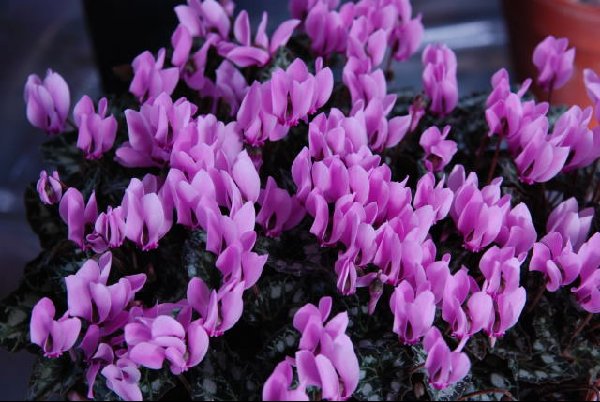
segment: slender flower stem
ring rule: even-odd
[[[488,176],[487,182],[488,184],[492,181],[498,162],[502,140],[502,137],[499,137],[497,143],[495,152],[490,169]]]
[[[546,290],[545,284],[542,284],[542,285],[538,290],[531,304],[527,309],[527,313],[531,313],[539,303]]]
[[[593,317],[593,313],[589,313],[579,326],[578,326],[573,334],[569,343],[571,345],[573,341],[582,331],[589,323]]]
[[[192,395],[192,388],[189,382],[185,376],[183,375],[178,375],[177,377],[178,379],[187,391],[190,396]]]

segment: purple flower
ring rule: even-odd
[[[244,250],[244,245],[237,243],[226,247],[219,256],[216,262],[216,267],[220,270],[223,277],[223,282],[227,284],[232,284],[236,285],[240,283],[244,283],[244,289],[248,289],[255,285],[262,274],[264,265],[267,260],[268,255],[259,255],[253,252]]]
[[[141,100],[157,97],[163,92],[168,95],[172,94],[179,79],[179,69],[175,67],[171,68],[163,68],[165,57],[165,49],[160,49],[156,58],[148,51],[144,52],[135,58],[132,64],[134,73],[134,77],[130,85],[129,90],[132,94]]]
[[[594,208],[587,208],[580,211],[576,198],[570,198],[560,204],[553,210],[548,218],[546,229],[548,233],[557,232],[561,234],[565,245],[567,240],[572,244],[574,250],[578,250],[581,245],[586,241],[594,215]]]
[[[111,270],[112,256],[109,252],[102,255],[97,263],[94,259],[86,261],[76,274],[65,277],[68,296],[69,314],[74,317],[79,317],[91,323],[99,324],[116,320],[124,324],[127,320],[128,314],[124,311],[139,290],[144,286],[146,279],[145,274],[141,274],[123,277],[116,283],[112,285],[107,284]]]
[[[60,202],[59,207],[59,212],[62,219],[68,226],[68,239],[76,243],[80,248],[85,249],[87,246],[84,241],[86,234],[89,234],[89,227],[93,227],[96,221],[98,215],[98,211],[95,194],[93,192],[86,205],[84,202],[83,195],[75,188],[69,188],[65,193]]]
[[[144,184],[138,179],[132,179],[125,193],[122,205],[122,212],[125,217],[126,225],[125,233],[127,238],[146,251],[158,247],[158,242],[168,231],[171,227],[172,222],[167,215],[173,213],[167,209],[163,201],[156,192],[148,191],[144,188]]]
[[[114,364],[109,365],[102,369],[101,373],[106,379],[107,387],[117,394],[120,397],[125,400],[136,401],[142,401],[143,399],[142,393],[139,386],[139,382],[141,378],[141,374],[136,364],[126,358],[121,358]]]
[[[265,382],[263,389],[262,397],[264,401],[308,401],[309,399],[306,393],[305,387],[302,383],[293,390],[292,387],[294,381],[292,365],[287,361],[283,361],[277,365],[277,366],[273,372]]]
[[[581,246],[578,255],[581,260],[580,282],[578,287],[573,290],[582,308],[591,313],[595,314],[600,312],[600,233],[595,233],[590,240]]]
[[[515,257],[515,249],[510,247],[500,248],[495,246],[490,248],[485,252],[480,261],[479,267],[485,279],[482,290],[491,295],[495,296],[503,292],[511,292],[519,287],[520,275],[520,268],[523,261]]]
[[[468,357],[465,353],[458,351],[451,351],[444,340],[440,332],[436,327],[432,327],[426,336],[423,343],[428,355],[425,363],[425,367],[428,373],[430,383],[437,389],[443,389],[461,380],[468,374],[471,365]]]
[[[492,332],[492,327],[495,320],[495,314],[493,298],[487,293],[482,291],[480,292],[476,292],[472,294],[467,303],[467,313],[470,323],[468,335],[472,336],[480,331],[484,330],[489,336]]]
[[[556,38],[553,36],[548,36],[541,42],[536,47],[533,54],[533,62],[538,71],[537,83],[547,92],[560,88],[570,79],[573,73],[575,54],[575,48],[567,49],[569,45],[567,38]]]
[[[442,180],[435,186],[435,177],[431,172],[425,175],[418,181],[413,201],[413,206],[418,209],[427,205],[430,205],[433,209],[435,213],[435,222],[439,221],[445,218],[449,213],[454,197],[452,190],[444,187],[444,180]]]
[[[343,72],[343,82],[350,91],[353,104],[360,100],[368,103],[371,99],[376,98],[384,99],[387,94],[387,84],[383,70],[379,68],[372,71],[369,59],[360,59],[352,56],[348,61],[344,67]]]
[[[424,28],[421,19],[421,15],[420,15],[413,19],[407,19],[403,18],[403,23],[398,25],[394,30],[390,38],[391,42],[392,53],[395,60],[400,61],[408,60],[420,47],[424,33]],[[411,13],[408,13],[409,18]],[[406,3],[410,4],[408,1]]]
[[[302,20],[305,19],[309,11],[321,4],[325,5],[327,9],[332,10],[338,7],[340,0],[290,0],[289,4],[290,12],[294,18]]]
[[[163,166],[171,157],[171,152],[180,132],[192,124],[191,116],[196,113],[197,107],[183,98],[173,102],[169,95],[163,93],[158,98],[149,100],[142,105],[140,111],[126,110],[125,115],[127,121],[129,141],[120,146],[116,152],[116,159],[122,165],[128,167],[144,167]]]
[[[38,75],[30,75],[25,86],[24,96],[27,107],[27,118],[32,125],[45,131],[49,134],[58,134],[64,131],[66,121],[68,117],[70,102],[70,94],[68,85],[65,80],[58,74],[49,69],[43,82]]]
[[[418,292],[406,281],[402,281],[396,288],[390,299],[390,307],[394,316],[393,332],[398,334],[400,341],[406,344],[415,344],[421,337],[425,336],[432,325],[435,317],[435,298],[432,292],[428,291]]]
[[[587,93],[594,106],[594,114],[596,121],[600,121],[600,78],[594,70],[588,68],[583,70],[583,78]]]
[[[352,5],[345,4],[340,11],[332,10],[328,1],[320,1],[308,8],[308,12],[305,23],[305,30],[311,41],[311,49],[318,55],[323,56],[327,56],[333,53],[341,53],[345,51],[347,42],[348,30],[352,23]]]
[[[423,53],[422,60],[424,66],[423,77],[423,82],[426,95],[431,99],[431,103],[430,110],[434,113],[444,115],[449,113],[454,109],[458,102],[458,87],[456,74],[457,68],[457,61],[454,52],[444,45],[440,44],[436,44],[427,46]]]
[[[125,327],[125,340],[129,347],[129,359],[136,364],[153,369],[161,369],[166,359],[169,363],[172,374],[178,375],[199,364],[203,359],[208,349],[209,339],[199,320],[190,322],[191,311],[184,309],[180,312],[177,320],[165,314],[153,319],[140,318]]]
[[[117,248],[121,246],[125,240],[126,228],[125,218],[122,207],[115,207],[117,208],[108,207],[107,211],[100,214],[97,219],[94,228],[94,232],[86,236],[86,240],[96,252],[100,253],[104,252],[109,248]]]
[[[428,171],[433,172],[442,171],[444,168],[451,160],[458,150],[456,142],[446,139],[450,131],[451,127],[446,125],[441,133],[438,127],[431,127],[424,131],[420,139],[419,143],[425,152],[425,164]]]
[[[106,116],[108,105],[107,98],[101,98],[98,104],[98,112],[96,113],[94,105],[92,101],[88,96],[85,96],[75,105],[73,113],[76,126],[80,129],[77,143],[77,147],[83,151],[87,159],[98,159],[105,153],[111,149],[116,138],[117,128],[117,122],[114,116]]]
[[[279,236],[282,232],[290,229],[294,227],[304,218],[305,212],[304,208],[296,198],[289,195],[287,191],[278,187],[275,181],[272,177],[268,177],[266,186],[257,202],[261,205],[260,211],[255,220],[264,228],[267,235],[273,237]]]
[[[557,145],[570,148],[570,154],[562,171],[568,172],[578,168],[583,168],[592,164],[600,155],[600,132],[597,130],[591,130],[589,127],[592,116],[592,108],[587,108],[583,111],[577,106],[573,106],[567,112],[563,113],[555,123],[551,138]]]
[[[48,205],[52,205],[56,204],[60,202],[62,197],[62,184],[58,172],[54,171],[51,176],[44,170],[39,173],[41,174],[37,183],[37,189],[40,199],[43,203]]]
[[[248,91],[248,85],[242,73],[231,63],[226,60],[225,59],[216,70],[216,85],[217,91],[216,96],[224,100],[229,105],[232,116],[237,114],[241,103]]]
[[[221,39],[227,39],[231,26],[230,17],[233,11],[233,1],[227,0],[218,2],[215,0],[188,0],[188,5],[181,5],[174,8],[181,25],[185,26],[186,28],[193,37],[206,37],[210,35],[216,35]]]
[[[244,289],[244,283],[235,284],[231,283],[226,285],[218,291],[210,290],[204,282],[199,278],[192,278],[188,285],[187,297],[190,306],[200,314],[202,326],[210,337],[221,337],[225,332],[233,327],[241,317],[243,309],[243,302],[242,297]]]
[[[547,279],[546,287],[548,291],[553,292],[557,291],[560,287],[568,285],[576,280],[580,272],[581,266],[581,259],[573,250],[570,240],[565,241],[560,233],[556,232],[552,232],[547,235],[538,243],[534,245],[533,253],[529,268],[532,271],[537,271],[543,273]]]
[[[502,337],[508,329],[514,326],[517,322],[526,302],[526,292],[523,287],[519,287],[513,290],[500,293],[495,299],[496,321],[494,322],[493,329],[491,336],[496,337]]]
[[[496,243],[503,247],[511,247],[515,249],[515,253],[519,259],[523,259],[525,254],[529,252],[533,246],[537,238],[537,234],[533,224],[531,213],[527,205],[523,203],[519,203],[505,216],[505,220],[496,239]]]
[[[239,67],[243,67],[256,66],[260,67],[265,66],[281,46],[285,46],[292,34],[294,30],[299,24],[300,20],[291,20],[283,22],[275,31],[271,39],[269,39],[266,33],[266,29],[268,21],[268,15],[265,11],[253,42],[251,36],[251,29],[248,14],[244,9],[238,15],[234,23],[234,36],[239,45],[228,42],[221,42],[219,45],[219,53],[228,59]]]
[[[171,42],[173,48],[172,63],[175,66],[183,69],[188,62],[193,43],[193,40],[191,35],[187,28],[183,25],[179,25],[172,35]]]
[[[79,319],[75,318],[68,318],[67,314],[58,320],[54,321],[55,313],[55,308],[53,302],[48,298],[42,298],[33,309],[31,319],[30,330],[31,342],[36,344],[42,348],[46,357],[51,358],[56,358],[72,348],[77,340],[81,329],[81,323]]]

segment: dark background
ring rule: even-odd
[[[97,98],[102,92],[93,43],[99,50],[99,59],[106,60],[111,57],[115,63],[135,47],[124,44],[121,39],[111,44],[113,30],[121,28],[129,31],[131,36],[147,47],[152,47],[169,28],[157,21],[145,22],[155,18],[173,22],[173,14],[152,8],[150,0],[114,0],[122,14],[108,9],[113,0],[87,0],[87,9],[92,14],[87,24],[84,3],[77,0],[0,0],[0,52],[3,56],[0,65],[0,172],[0,255],[2,263],[0,270],[0,298],[5,297],[20,281],[24,264],[35,257],[39,250],[38,242],[26,223],[22,202],[22,193],[28,183],[37,179],[42,168],[38,148],[45,139],[45,135],[29,126],[25,117],[23,86],[29,73],[45,74],[47,67],[60,73],[70,85],[72,105],[84,94]],[[426,29],[425,42],[443,41],[457,52],[459,67],[459,85],[461,94],[488,90],[490,77],[498,68],[508,65],[505,36],[499,2],[494,0],[413,0],[414,13],[422,13]],[[25,396],[28,378],[35,357],[25,352],[12,354],[0,349],[0,400],[19,400]],[[237,0],[237,10],[245,8],[251,13],[254,28],[263,10],[270,11],[270,29],[279,21],[288,18],[286,0]],[[421,87],[421,65],[419,55],[415,55],[410,61],[396,66],[395,87]],[[92,41],[89,26],[99,35]],[[125,10],[131,12],[131,18],[124,17]],[[175,3],[175,0],[161,0],[165,3]],[[145,32],[144,25],[151,29]],[[119,60],[124,64],[130,60]],[[123,49],[117,52],[110,49]]]

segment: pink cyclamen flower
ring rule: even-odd
[[[560,204],[553,210],[548,218],[546,229],[548,233],[557,232],[561,234],[565,245],[567,240],[572,244],[574,250],[578,250],[581,245],[586,241],[592,222],[594,215],[594,208],[587,208],[580,211],[576,198],[570,198]]]
[[[581,260],[580,282],[578,287],[573,290],[582,308],[591,313],[595,314],[600,313],[600,233],[595,233],[590,240],[583,245],[579,251],[578,255]]]
[[[213,0],[188,0],[186,5],[182,5],[175,7],[175,11],[179,20],[180,24],[186,27],[192,37],[200,37],[204,38],[210,35],[218,35],[219,39],[227,39],[231,26],[230,18],[233,11],[233,2],[230,0],[223,0],[219,1]]]
[[[188,285],[187,298],[191,307],[200,314],[203,326],[209,336],[214,337],[222,336],[225,332],[233,327],[241,317],[243,309],[243,302],[242,298],[245,284],[241,282],[237,284],[227,284],[218,291],[210,290],[206,284],[199,278],[192,278]]]
[[[347,42],[348,28],[351,24],[353,16],[351,12],[351,6],[345,4],[340,11],[332,10],[327,1],[319,1],[309,8],[305,23],[305,30],[311,41],[311,49],[317,54],[321,56],[327,56],[335,52],[340,53],[345,51]]]
[[[575,54],[575,48],[567,49],[569,45],[567,38],[556,38],[553,36],[548,36],[541,42],[536,47],[533,54],[533,62],[538,71],[537,83],[547,92],[560,88],[570,79],[573,73]]]
[[[492,327],[495,320],[495,314],[493,298],[487,292],[479,291],[481,292],[476,292],[471,295],[467,303],[467,308],[470,325],[468,335],[472,336],[480,331],[485,331],[489,336],[492,332]]]
[[[68,296],[69,315],[81,318],[89,322],[98,324],[115,320],[127,322],[128,315],[125,310],[129,303],[133,300],[136,293],[144,286],[146,279],[145,274],[141,274],[123,277],[116,283],[112,285],[107,284],[110,275],[113,255],[109,252],[102,255],[98,261],[92,260],[86,261],[75,275],[70,275],[65,278]]]
[[[51,176],[44,170],[40,172],[40,176],[37,185],[37,190],[41,200],[44,204],[51,205],[59,203],[62,197],[62,184],[59,175],[57,171],[54,171]]]
[[[33,309],[30,326],[30,334],[32,343],[36,344],[42,348],[46,357],[51,358],[56,358],[72,348],[77,340],[81,329],[81,323],[79,319],[75,318],[68,318],[67,314],[55,322],[54,318],[56,312],[53,302],[48,298],[42,298]]]
[[[247,12],[244,10],[239,13],[234,23],[234,36],[239,45],[228,42],[221,42],[219,45],[219,53],[228,59],[239,67],[259,66],[260,67],[266,65],[279,48],[287,43],[293,32],[300,22],[299,20],[291,20],[283,22],[275,31],[270,40],[266,33],[266,29],[268,21],[268,14],[264,11],[261,23],[258,28],[254,41],[252,41],[249,17]]]
[[[261,193],[258,202],[261,206],[260,211],[255,220],[264,228],[267,236],[278,237],[282,232],[290,229],[297,225],[303,218],[305,214],[304,208],[296,198],[289,195],[287,191],[278,187],[274,179],[269,177],[265,188]]]
[[[73,113],[75,123],[79,130],[79,134],[77,143],[77,147],[83,151],[87,159],[98,159],[112,147],[116,138],[117,128],[117,122],[114,116],[107,116],[108,102],[106,98],[99,99],[98,107],[98,111],[96,112],[93,102],[88,96],[85,96],[75,105]]]
[[[135,58],[132,64],[134,73],[134,77],[129,87],[129,91],[140,100],[156,97],[162,93],[171,95],[175,88],[179,79],[179,69],[175,67],[169,68],[163,68],[166,53],[165,49],[160,49],[156,58],[148,51],[144,52]]]
[[[153,319],[140,318],[138,322],[132,322],[125,327],[125,340],[129,347],[129,358],[136,364],[153,369],[161,369],[165,361],[168,361],[172,374],[178,375],[199,364],[203,359],[208,349],[209,343],[209,338],[200,321],[187,322],[191,316],[191,312],[184,309],[180,312],[178,320],[165,314]]]
[[[27,118],[32,125],[45,131],[49,134],[58,134],[64,131],[65,126],[68,116],[70,104],[70,94],[68,85],[65,81],[59,74],[49,69],[43,82],[38,75],[30,75],[25,86],[24,96],[27,107]]]
[[[436,308],[434,295],[431,291],[416,292],[408,281],[402,281],[396,288],[390,299],[390,307],[394,316],[394,321],[393,332],[398,334],[401,342],[409,345],[418,342],[421,337],[425,336],[433,324]]]
[[[391,48],[394,59],[398,61],[404,61],[409,59],[419,48],[422,42],[424,31],[421,15],[419,15],[415,18],[411,19],[403,18],[403,22],[401,24],[397,25],[391,35]],[[407,13],[409,18],[411,13]]]
[[[587,108],[583,110],[577,106],[573,106],[559,117],[554,126],[551,137],[558,145],[570,148],[570,154],[562,171],[568,172],[578,168],[583,168],[588,166],[600,157],[600,131],[589,128],[592,116],[592,108]]]
[[[95,191],[90,197],[87,203],[84,203],[83,195],[75,188],[69,188],[65,193],[62,198],[59,205],[59,212],[62,219],[68,226],[68,239],[74,242],[82,249],[86,248],[85,237],[88,233],[88,227],[93,226],[96,221],[98,214],[98,209],[96,201]]]
[[[519,287],[513,290],[500,293],[495,299],[495,307],[497,318],[494,323],[491,336],[495,338],[504,336],[505,332],[516,324],[525,305],[526,299],[526,292],[523,287]]]
[[[515,249],[515,254],[519,259],[523,259],[525,254],[529,252],[533,246],[537,238],[537,234],[533,222],[530,210],[525,203],[519,203],[505,216],[505,220],[496,239],[496,243],[503,247],[511,247]]]
[[[172,223],[168,216],[173,213],[167,209],[166,205],[156,192],[146,191],[142,182],[138,179],[132,179],[126,191],[122,204],[123,212],[126,222],[126,237],[133,242],[146,251],[158,247],[158,242],[168,231],[171,227]]]
[[[425,164],[428,171],[433,172],[437,172],[443,170],[445,166],[449,163],[458,150],[457,143],[451,140],[446,139],[450,131],[451,127],[446,125],[441,133],[438,127],[431,127],[424,131],[420,139],[419,143],[425,152]]]
[[[117,248],[121,246],[125,240],[126,230],[126,224],[122,206],[117,208],[108,207],[107,211],[99,214],[94,227],[94,232],[86,236],[86,240],[96,252],[101,253],[105,252],[109,248]]]
[[[440,332],[436,327],[432,327],[426,336],[423,343],[428,355],[425,363],[425,367],[428,373],[430,383],[437,389],[443,389],[461,380],[468,374],[471,365],[468,357],[465,353],[458,351],[451,351],[447,345]]]
[[[422,60],[424,66],[423,77],[423,82],[426,95],[431,99],[431,104],[430,108],[433,113],[445,115],[449,113],[454,109],[458,102],[457,63],[456,57],[453,51],[446,46],[441,44],[427,45],[423,53]]]
[[[216,70],[216,87],[217,91],[216,96],[224,100],[230,106],[230,112],[232,116],[238,113],[240,105],[248,90],[248,85],[246,79],[239,70],[233,64],[226,60],[225,59]]]
[[[171,43],[173,48],[172,63],[175,67],[184,68],[187,63],[188,62],[193,43],[193,40],[191,35],[187,28],[183,25],[179,25],[172,35],[171,39]]]
[[[584,82],[588,96],[592,102],[594,109],[594,114],[596,121],[600,121],[600,76],[593,70],[588,68],[583,70],[583,76]]]
[[[330,10],[337,8],[340,2],[339,0],[291,0],[289,3],[289,7],[291,15],[295,18],[301,20],[305,19],[309,11],[315,7],[322,3]]]
[[[359,367],[351,339],[345,334],[348,323],[348,316],[346,312],[340,313],[326,323],[331,311],[332,301],[330,297],[323,297],[320,301],[318,307],[311,304],[306,305],[298,310],[294,317],[293,325],[302,334],[299,347],[300,351],[297,356],[300,383],[319,387],[323,390],[325,398],[331,400],[345,400],[353,394],[358,384],[359,378]]]
[[[479,266],[482,273],[485,279],[482,290],[494,296],[502,292],[510,292],[519,287],[520,275],[520,268],[523,261],[515,257],[515,249],[510,247],[500,248],[495,246],[488,249],[481,258]]]
[[[262,395],[264,401],[308,401],[309,399],[303,384],[298,385],[295,389],[291,389],[294,381],[293,370],[291,363],[285,360],[278,364],[273,372],[265,382]]]
[[[551,292],[555,292],[562,286],[568,285],[575,281],[581,269],[581,259],[573,250],[570,240],[566,239],[558,232],[552,232],[547,235],[538,243],[534,244],[532,259],[529,266],[531,271],[537,271],[543,273],[547,279],[546,289]]]
[[[136,364],[126,358],[121,358],[114,364],[107,366],[102,369],[101,373],[106,379],[107,387],[114,392],[120,397],[125,400],[136,401],[143,401],[143,396],[139,386],[139,382],[141,378],[141,374]]]

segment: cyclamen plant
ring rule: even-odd
[[[596,162],[600,155],[600,130],[589,125],[600,116],[600,92],[596,73],[587,69],[583,75],[595,109],[556,109],[527,95],[531,79],[513,90],[506,69],[491,77],[492,93],[458,99],[457,56],[444,44],[431,44],[423,52],[423,93],[390,93],[383,64],[406,60],[419,49],[424,27],[407,0],[362,0],[341,4],[335,0],[291,0],[291,18],[267,34],[267,13],[254,33],[246,11],[235,13],[232,0],[191,0],[175,9],[180,22],[172,37],[172,48],[139,55],[133,62],[129,96],[79,100],[70,114],[69,87],[58,73],[29,77],[25,91],[28,121],[52,136],[42,150],[53,173],[44,172],[26,195],[29,219],[45,250],[27,267],[23,285],[1,304],[0,344],[14,351],[31,343],[44,354],[33,372],[30,399],[81,398],[140,400],[149,398],[283,400],[530,398],[599,397],[597,319],[593,314],[600,312],[600,232],[597,214],[600,185]],[[565,39],[549,38],[540,43],[533,56],[539,85],[550,93],[572,77],[575,51]]]

